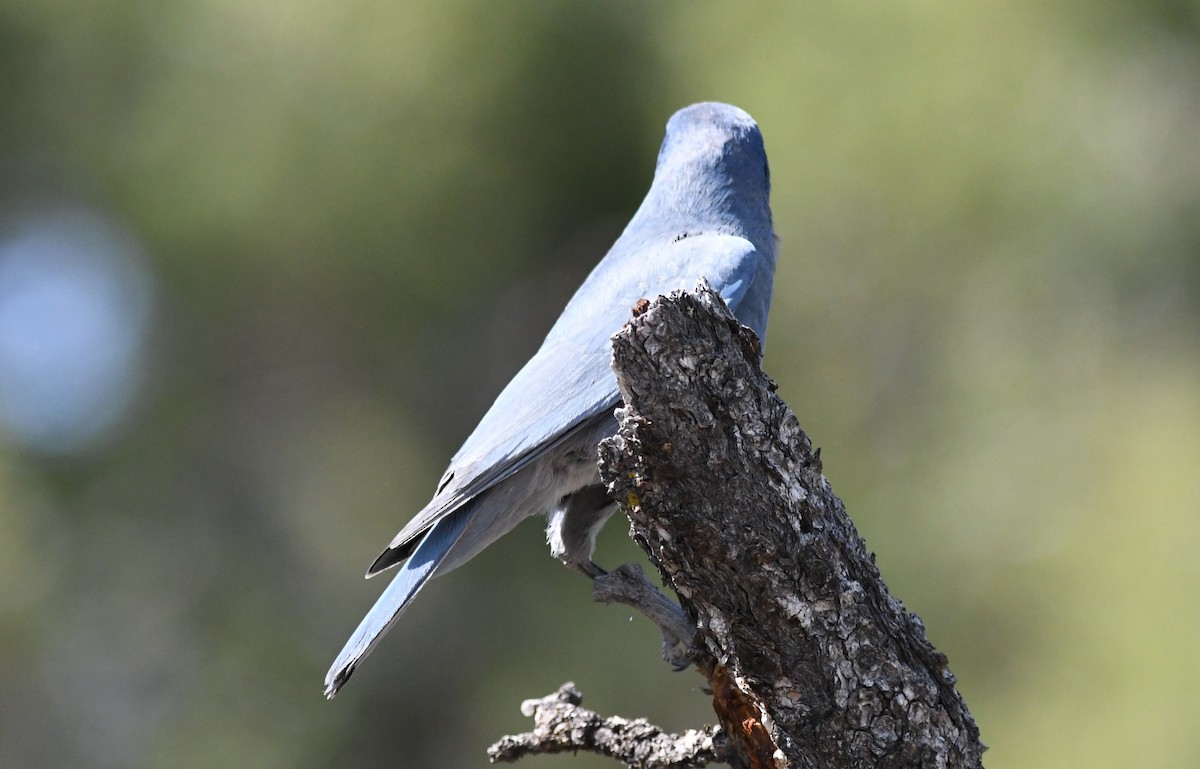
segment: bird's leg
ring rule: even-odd
[[[597,484],[582,488],[563,498],[548,514],[547,537],[552,555],[569,567],[593,579],[608,573],[592,561],[596,536],[604,523],[615,510],[615,505],[608,498],[603,486]]]

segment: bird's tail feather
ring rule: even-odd
[[[325,696],[331,700],[349,678],[358,664],[374,647],[380,638],[387,632],[428,579],[435,574],[452,546],[457,542],[475,505],[470,502],[437,523],[429,530],[411,556],[398,572],[347,642],[325,677]]]

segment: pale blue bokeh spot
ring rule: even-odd
[[[4,439],[26,449],[55,454],[81,451],[101,440],[122,420],[139,388],[151,301],[150,281],[135,239],[115,223],[97,214],[76,209],[45,214],[14,229],[0,241],[0,429]]]

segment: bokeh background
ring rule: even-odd
[[[697,674],[668,672],[648,623],[590,603],[587,582],[549,559],[538,521],[530,521],[465,568],[432,584],[334,703],[321,698],[324,669],[384,584],[361,582],[362,570],[430,493],[447,460],[626,222],[648,185],[663,124],[674,109],[697,100],[729,100],[754,114],[767,137],[781,254],[765,366],[808,431],[891,587],[948,655],[988,745],[988,767],[1197,767],[1200,754],[1200,4],[1183,0],[782,3],[486,2],[0,0],[0,765],[15,767],[484,767],[486,744],[527,726],[517,704],[575,679],[591,707],[681,729],[713,720]],[[638,555],[616,521],[601,541],[600,560],[611,565]],[[616,766],[591,756],[530,759],[531,768]]]

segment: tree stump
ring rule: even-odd
[[[980,767],[984,747],[945,658],[928,642],[922,622],[889,593],[869,552],[823,474],[820,456],[760,366],[761,347],[753,332],[738,323],[715,292],[703,282],[693,294],[677,292],[635,309],[635,317],[613,338],[614,366],[623,400],[618,434],[601,442],[600,476],[631,519],[631,534],[677,595],[690,630],[690,658],[708,680],[720,729],[699,756],[654,762],[609,752],[629,766],[697,766],[714,759],[739,767],[884,767]]]

